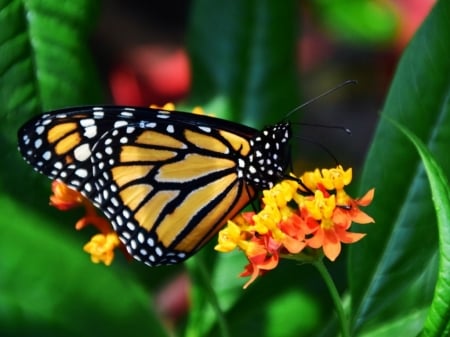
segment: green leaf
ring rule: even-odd
[[[0,179],[0,189],[16,195],[26,187],[29,182],[24,176],[36,182],[36,178],[17,153],[17,138],[16,133],[20,125],[32,116],[50,109],[73,105],[100,102],[101,87],[88,49],[88,37],[97,15],[98,2],[88,0],[72,1],[43,0],[39,1],[28,0],[1,0],[0,5],[0,85],[0,101],[2,105],[0,112],[0,151],[9,164],[1,166],[0,174],[9,179]],[[39,194],[33,190],[29,198]],[[14,173],[9,169],[15,167]]]
[[[433,299],[427,319],[424,328],[424,336],[447,336],[450,332],[450,216],[450,188],[447,178],[440,167],[434,159],[432,155],[423,142],[412,133],[408,129],[394,121],[391,121],[414,145],[419,153],[425,168],[428,177],[437,218],[439,233],[439,274]]]
[[[399,329],[403,329],[403,335],[408,336],[418,336],[423,328],[423,323],[427,315],[430,302],[430,296],[433,292],[436,284],[437,274],[437,266],[438,256],[434,255],[429,262],[424,268],[423,273],[414,280],[408,281],[408,289],[396,297],[396,301],[388,306],[372,319],[366,323],[358,333],[358,336],[385,336],[394,335]]]
[[[3,103],[1,117],[19,115],[22,120],[29,118],[33,113],[74,104],[86,103],[98,100],[100,89],[87,44],[88,35],[95,21],[98,3],[86,0],[71,2],[63,2],[52,0],[35,1],[17,0],[3,1],[0,5],[0,24],[3,28],[0,33],[0,52],[2,56],[0,60],[0,99]]]
[[[378,325],[359,334],[358,333],[358,337],[390,337],[398,335],[405,336],[417,336],[420,332],[422,328],[423,322],[423,318],[426,314],[428,308],[416,309],[415,309],[394,319],[385,319],[382,324]]]
[[[2,336],[44,335],[49,336],[76,336],[85,335],[108,336],[122,335],[131,336],[141,336],[143,331],[151,331],[153,336],[168,336],[156,314],[151,310],[149,294],[130,273],[120,269],[120,264],[108,268],[100,265],[95,265],[90,262],[88,255],[82,251],[82,243],[61,234],[61,232],[48,227],[49,219],[31,211],[27,211],[23,206],[8,198],[0,196],[0,203],[2,207],[2,215],[0,219],[0,289],[0,324],[2,328]]]
[[[225,118],[256,127],[260,127],[266,124],[280,121],[280,117],[298,104],[298,93],[296,58],[296,46],[298,14],[298,2],[291,0],[280,2],[266,0],[220,1],[197,0],[192,8],[188,42],[193,72],[193,86],[190,100],[195,104],[202,104],[214,97],[225,101],[226,111],[218,112]]]
[[[389,317],[385,315],[409,289],[411,283],[418,279],[427,280],[433,278],[435,268],[425,268],[437,253],[438,240],[436,221],[428,183],[420,160],[413,146],[389,123],[382,119],[379,124],[368,156],[361,181],[362,191],[375,186],[376,192],[374,202],[366,211],[376,219],[376,224],[360,226],[354,230],[368,232],[367,237],[350,249],[349,274],[352,299],[352,316],[354,333],[374,321],[381,322]],[[382,114],[406,126],[425,143],[444,172],[450,172],[450,162],[448,158],[448,145],[450,141],[450,107],[448,100],[450,93],[450,50],[443,35],[450,30],[450,3],[446,1],[439,1],[408,47],[401,59],[386,101]],[[405,313],[413,307],[421,308],[426,303],[430,303],[433,295],[432,288],[423,286],[423,291],[416,294],[409,307],[405,307],[398,314]]]

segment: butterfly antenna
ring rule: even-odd
[[[337,125],[333,125],[319,124],[304,122],[300,122],[298,123],[294,123],[295,125],[304,126],[321,128],[336,129],[341,130],[348,134],[349,135],[353,134],[352,133],[351,129],[347,128],[343,126]]]
[[[295,108],[286,114],[286,118],[293,114],[295,112],[301,109],[306,106],[311,104],[316,101],[336,91],[343,87],[347,86],[348,85],[356,85],[358,82],[355,80],[347,80],[330,89],[319,95],[309,100]]]

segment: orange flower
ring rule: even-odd
[[[275,268],[278,264],[279,260],[279,250],[280,244],[278,243],[269,236],[263,236],[259,238],[253,237],[249,245],[247,246],[246,253],[249,263],[245,268],[244,272],[242,272],[240,276],[251,276],[248,282],[244,285],[244,289],[250,285],[257,277],[262,275],[268,271]]]
[[[292,214],[292,216],[285,220],[279,223],[279,227],[282,232],[286,234],[286,235],[282,241],[283,245],[289,253],[294,254],[300,253],[304,249],[306,245],[305,238],[309,231],[307,226],[304,222],[303,218],[296,214]]]
[[[65,211],[75,207],[83,206],[86,203],[87,199],[78,192],[70,188],[62,182],[56,180],[52,182],[51,188],[53,193],[50,197],[50,205],[51,205],[60,210]]]
[[[374,190],[370,190],[363,198],[354,200],[346,194],[344,187],[350,183],[352,178],[352,169],[345,170],[340,166],[330,169],[317,169],[312,172],[307,172],[299,178],[292,175],[269,190],[263,191],[262,203],[263,207],[259,213],[247,212],[242,214],[230,222],[219,234],[219,243],[215,249],[222,252],[228,252],[237,248],[243,251],[249,262],[241,276],[251,276],[243,288],[254,282],[257,278],[278,265],[280,257],[293,258],[299,261],[309,262],[323,254],[317,254],[317,249],[333,262],[341,252],[341,243],[352,243],[361,239],[365,234],[348,232],[352,222],[363,223],[373,222],[372,218],[358,208],[369,205],[373,198]],[[304,186],[308,189],[306,193]]]
[[[308,222],[314,226],[310,228],[313,233],[311,238],[307,240],[307,245],[312,248],[322,248],[325,256],[332,261],[336,259],[340,253],[341,249],[341,243],[353,243],[359,241],[366,234],[348,232],[352,222],[365,223],[372,222],[374,220],[358,209],[358,201],[348,198],[348,204],[343,206],[335,206],[331,209],[325,205],[327,202],[323,200],[323,196],[320,192],[316,198],[315,203],[320,203],[323,208],[321,209],[322,213],[317,217],[318,211],[315,204],[308,210],[310,215],[316,220],[321,220],[316,222]],[[326,205],[336,205],[333,200]]]
[[[91,260],[95,263],[103,262],[106,265],[110,265],[114,257],[114,249],[119,247],[125,252],[127,251],[121,244],[117,235],[114,231],[110,223],[104,218],[98,215],[92,203],[80,193],[72,189],[60,181],[52,181],[52,189],[53,195],[50,196],[50,204],[60,210],[65,211],[75,207],[83,206],[85,209],[85,215],[75,223],[75,228],[79,230],[90,224],[95,226],[101,233],[94,236],[91,239],[84,247],[85,251],[91,254]]]

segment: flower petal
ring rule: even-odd
[[[324,254],[329,260],[334,261],[339,256],[341,249],[341,243],[338,238],[334,230],[328,230],[323,232],[325,232],[325,238],[323,245],[323,250]]]
[[[376,189],[372,188],[362,197],[356,200],[357,204],[360,206],[368,206],[372,201],[374,197],[374,194],[375,190]]]

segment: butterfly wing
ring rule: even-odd
[[[210,117],[160,110],[110,107],[100,108],[67,109],[39,117],[26,124],[19,132],[20,149],[26,160],[32,164],[37,170],[53,179],[58,179],[82,193],[104,212],[130,253],[137,259],[151,265],[176,263],[185,259],[206,243],[221,227],[224,223],[246,205],[255,193],[254,188],[245,184],[239,164],[247,157],[250,151],[249,139],[258,131],[247,127]]]

